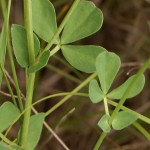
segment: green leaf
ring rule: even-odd
[[[98,123],[98,126],[106,133],[110,132],[111,130],[111,128],[109,124],[108,125],[108,121],[110,117],[110,116],[105,114],[105,116],[104,114]]]
[[[89,96],[91,100],[93,103],[97,103],[103,100],[103,94],[98,84],[97,80],[94,79],[90,81],[89,88]]]
[[[138,115],[131,113],[133,112],[124,111],[120,111],[114,119],[112,123],[112,127],[116,130],[121,130],[127,127],[133,123],[137,120],[139,116]]]
[[[38,36],[47,42],[49,42],[52,38],[57,29],[56,17],[55,10],[52,4],[49,0],[32,0],[32,12],[33,18],[32,16],[33,20],[33,29]]]
[[[3,142],[0,142],[0,150],[12,150],[10,147]]]
[[[117,74],[121,64],[119,56],[118,57],[115,53],[109,52],[104,52],[100,54],[99,55],[96,60],[96,71],[98,75],[100,82],[102,90],[104,94],[107,94],[108,91],[116,76],[116,74]]]
[[[7,38],[7,30],[5,26],[3,24],[2,31],[0,37],[0,63],[1,67],[4,67],[5,59],[6,52]],[[1,70],[0,71],[0,86],[2,81],[2,76],[3,74]]]
[[[48,50],[46,51],[44,51],[40,57],[36,59],[36,60],[35,64],[30,67],[29,68],[29,73],[37,72],[38,71],[45,66],[46,66],[50,57],[50,51]]]
[[[95,60],[99,53],[103,52],[106,50],[102,47],[98,46],[87,45],[89,46],[75,46],[69,45],[65,45],[61,47],[62,51],[63,54],[67,61],[74,67],[79,70],[84,72],[89,73],[95,72]]]
[[[18,62],[22,67],[28,67],[29,65],[28,47],[27,40],[27,35],[26,30],[23,26],[15,24],[13,25],[12,26],[12,31],[11,29],[12,37],[12,42],[15,55]],[[35,55],[37,55],[39,53],[40,49],[40,43],[37,37],[35,36],[37,35],[34,35],[34,39]]]
[[[15,119],[20,115],[20,113],[18,109],[13,103],[9,102],[5,102],[5,103],[1,105],[0,110],[0,132],[3,132],[5,130],[14,123]]]
[[[103,22],[103,15],[100,9],[99,9],[95,6],[93,2],[87,1],[80,1],[80,2],[75,10],[71,15],[69,19],[64,28],[64,30],[62,34],[61,40],[61,44],[66,44],[71,43],[73,42],[89,36],[93,34],[98,31],[101,27]]]
[[[130,85],[131,83],[134,79],[135,75],[132,76],[125,81],[122,85],[112,91],[108,94],[107,95],[108,98],[113,99],[121,99],[123,95],[127,89]],[[127,98],[131,98],[137,95],[141,92],[143,88],[145,83],[145,78],[143,74],[136,83],[128,95]]]
[[[27,150],[33,150],[37,144],[40,138],[41,132],[42,132],[43,124],[45,118],[45,114],[44,113],[41,113],[31,116],[30,120],[28,133],[27,140]]]

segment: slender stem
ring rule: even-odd
[[[124,106],[122,106],[121,109],[127,111],[128,111],[140,117],[138,118],[146,123],[150,124],[150,118],[147,117],[139,113]],[[107,102],[113,106],[117,107],[118,103],[115,102],[111,100],[107,100],[109,101]]]
[[[29,123],[31,111],[32,100],[34,88],[35,74],[32,74],[29,76],[27,88],[28,89],[27,92],[25,106],[25,112],[23,121],[22,132],[21,137],[21,141],[20,145],[21,144],[23,148],[26,148],[27,144],[27,138]]]
[[[105,112],[108,116],[109,115],[109,111],[108,107],[107,98],[105,96],[104,100],[104,104]]]
[[[93,149],[94,150],[99,150],[99,146],[101,145],[107,134],[104,132],[103,132],[99,138],[96,144]]]
[[[144,64],[140,70],[139,70],[134,79],[128,87],[124,94],[123,95],[123,96],[119,102],[117,106],[113,112],[109,120],[109,124],[111,125],[113,120],[116,116],[123,105],[128,95],[138,80],[139,78],[146,70],[150,65],[150,57]],[[107,134],[104,134],[104,132],[100,135],[104,137],[102,138],[100,137],[99,139],[101,139],[101,142],[98,141],[100,140],[98,140],[96,144],[98,148],[99,146],[100,148],[100,146],[102,143],[104,139]]]
[[[12,72],[15,84],[17,96],[18,96],[18,100],[19,106],[21,111],[23,111],[23,106],[21,96],[21,94],[18,82],[16,71],[14,63],[13,56],[11,48],[11,43],[9,29],[9,22],[8,24],[8,29],[7,33],[8,39],[7,46],[8,54],[10,62]],[[3,12],[4,20],[8,20],[7,19],[9,20],[8,16],[5,15],[6,10],[4,8],[6,7],[3,7],[2,12]],[[9,0],[8,7],[8,15],[10,14],[10,10],[11,0]],[[6,5],[6,1],[4,0],[0,1],[3,2],[3,5]]]
[[[27,30],[27,36],[28,48],[29,62],[30,66],[34,63],[35,59],[34,44],[33,32],[32,21],[32,5],[31,0],[24,0],[24,16],[25,26]]]
[[[0,132],[0,138],[5,142],[10,145],[17,145],[11,141],[7,138]]]
[[[38,100],[34,103],[31,105],[33,106],[42,102],[48,99],[61,96],[67,96],[65,95],[69,96],[67,95],[73,96],[77,96],[88,97],[88,94],[86,93],[80,93],[70,92],[66,92],[64,93],[59,93],[50,95]]]
[[[22,112],[21,112],[19,116],[17,116],[17,117],[12,124],[13,125],[16,121],[17,123],[17,121],[26,111],[28,109],[32,107],[34,111],[36,114],[37,112],[33,107],[34,105],[38,104],[43,101],[49,99],[47,98],[52,98],[61,96],[70,95],[74,95],[88,97],[88,94],[84,93],[73,93],[68,92],[64,93],[54,94],[41,99],[36,102],[29,107],[27,108]],[[63,147],[67,150],[67,147],[57,135],[48,125],[45,121],[44,124],[45,126],[53,135],[60,143]],[[2,136],[0,135],[0,137],[4,137]],[[4,141],[7,143],[5,140]]]
[[[20,143],[22,147],[26,149],[27,145],[27,139],[29,123],[31,111],[31,108],[28,107],[30,107],[32,103],[33,94],[34,90],[35,78],[35,73],[32,73],[31,75],[30,73],[27,82],[27,92],[25,105],[25,109],[28,108],[26,111],[25,111],[23,123],[21,135],[21,143]],[[24,0],[24,13],[25,25],[27,30],[27,34],[28,48],[29,62],[30,66],[34,63],[35,59],[34,46],[33,29],[32,24],[32,7],[31,0]]]
[[[63,29],[65,25],[69,19],[72,13],[75,9],[80,1],[81,0],[75,0],[67,14],[60,25],[58,29],[52,38],[52,39],[45,48],[44,50],[46,50],[50,49],[54,42],[56,40]]]
[[[38,113],[37,112],[34,108],[33,106],[34,106],[46,100],[51,98],[65,96],[67,95],[76,96],[74,95],[79,96],[88,97],[88,94],[86,93],[77,93],[73,92],[75,93],[69,92],[65,92],[67,93],[61,93],[53,94],[38,100],[34,103],[29,106],[22,111],[19,116],[17,116],[13,123],[12,122],[12,126],[15,122],[17,122],[18,119],[26,112],[27,112],[27,110],[32,108],[34,111],[34,112]],[[45,121],[46,128],[48,126]]]
[[[1,0],[0,3],[1,8],[3,17],[4,18],[4,22],[7,22],[7,13],[8,15],[7,11],[6,4],[5,0]],[[9,2],[10,2],[10,1],[9,0]]]
[[[134,128],[138,128],[136,129],[139,130],[150,142],[150,133],[141,125],[137,122],[135,122],[132,124],[136,127]]]
[[[72,94],[74,92],[78,92],[80,90],[89,83],[92,79],[96,77],[98,75],[95,73],[90,76],[78,86],[73,90],[72,89]],[[54,111],[64,103],[70,98],[73,96],[70,95],[68,95],[65,97],[56,104],[49,110],[46,112],[46,116],[50,115],[53,111]]]
[[[51,51],[50,56],[52,56],[60,50],[60,46],[58,45],[52,50]]]

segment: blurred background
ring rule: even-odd
[[[148,23],[150,19],[150,0],[92,0],[95,5],[101,9],[104,15],[104,22],[100,31],[86,39],[80,41],[74,44],[89,45],[89,44],[96,45],[101,45],[109,51],[114,52],[121,57],[122,65],[118,76],[113,87],[115,87],[125,81],[130,75],[134,74],[147,59],[150,55],[150,27]],[[69,100],[50,115],[50,116],[46,118],[46,121],[55,132],[71,150],[92,150],[94,145],[102,131],[97,127],[97,123],[104,112],[103,103],[96,104],[92,104],[88,98],[73,96]],[[47,66],[40,72],[37,75],[34,99],[37,100],[45,96],[56,93],[65,92],[70,92],[86,79],[91,74],[86,74],[72,68],[65,60],[60,52],[51,58]],[[110,132],[102,145],[101,150],[150,150],[150,142],[132,126],[131,126],[121,131],[114,131]],[[146,79],[146,83],[143,91],[136,97],[127,101],[124,105],[150,118],[150,70],[148,69],[145,73]],[[37,150],[63,150],[63,148],[56,138],[55,138],[44,128]],[[23,24],[23,6],[21,0],[12,0],[12,7],[10,21],[11,24],[16,23]],[[51,0],[56,9],[58,24],[60,23],[70,7],[73,1],[71,0]],[[36,106],[36,108],[39,112],[46,111],[56,104],[63,97],[50,99]],[[17,73],[21,90],[25,96],[25,81],[24,70],[19,67],[16,62]],[[1,102],[12,99],[5,93],[8,93],[6,84],[3,80],[1,91],[0,89],[0,104]],[[11,79],[12,75],[10,67],[9,61],[6,57],[6,62],[5,67]],[[12,138],[18,133],[15,126],[12,131],[9,133]],[[140,122],[149,132],[150,130],[150,125]],[[88,92],[88,85],[79,92]],[[0,13],[0,29],[2,26],[3,21]],[[42,45],[46,44],[42,41],[41,41]],[[113,111],[113,106],[109,108]],[[12,83],[12,85],[15,93],[15,89]]]

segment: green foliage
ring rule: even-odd
[[[110,117],[110,116],[106,114],[104,115],[103,115],[98,123],[98,125],[103,131],[107,133],[111,131],[111,128],[108,122],[108,121]]]
[[[121,64],[120,59],[117,55],[111,52],[106,51],[101,53],[97,56],[95,66],[96,64],[96,72],[98,76],[100,83],[100,88],[98,83],[96,80],[92,80],[89,85],[89,96],[91,100],[93,103],[97,103],[103,100],[104,99],[105,110],[106,114],[102,117],[98,123],[98,125],[105,133],[110,132],[111,128],[109,122],[108,124],[110,116],[107,114],[109,114],[107,102],[108,99],[121,99],[124,94],[133,81],[135,77],[135,75],[132,76],[123,83],[122,85],[115,89],[110,92],[109,91],[110,88],[119,70]],[[136,114],[126,111],[122,111],[117,114],[117,116],[113,119],[112,123],[112,127],[116,130],[120,130],[130,125],[138,119],[138,117]],[[143,88],[145,83],[145,79],[144,75],[141,75],[138,80],[134,85],[129,94],[128,92],[127,98],[130,98],[135,96],[140,93]]]
[[[49,0],[32,0],[32,10],[33,18],[32,16],[33,20],[33,29],[35,32],[39,37],[47,42],[49,42],[52,38],[57,29],[56,17],[55,10],[52,4]]]
[[[98,46],[87,45],[89,46],[77,46],[69,45],[65,45],[61,47],[63,54],[67,61],[74,67],[79,70],[84,72],[91,73],[95,71],[95,60],[98,55],[99,54],[104,51],[106,50],[102,47]]]
[[[35,72],[39,71],[39,70],[47,65],[50,55],[50,51],[48,50],[44,51],[39,57],[38,56],[34,64],[30,67],[29,66],[29,71],[28,69],[29,73],[31,73]]]
[[[27,140],[27,150],[33,150],[37,144],[40,138],[43,126],[43,123],[45,118],[45,114],[44,113],[41,113],[31,116],[30,120],[28,133]]]
[[[114,119],[112,123],[112,127],[116,130],[120,130],[125,128],[130,125],[137,120],[139,116],[132,113],[128,111],[120,111]]]
[[[15,119],[20,115],[20,113],[18,109],[13,103],[9,102],[5,102],[5,103],[1,105],[0,110],[0,132],[3,132],[5,130],[14,123]]]
[[[61,44],[66,44],[71,43],[86,37],[90,35],[91,35],[96,32],[101,28],[103,21],[103,15],[100,9],[97,8],[92,2],[88,1],[80,1],[76,9],[72,14],[66,25],[62,34],[61,40]]]
[[[66,24],[63,31],[61,38],[61,48],[64,56],[69,63],[74,67],[79,70],[87,73],[91,73],[95,71],[95,60],[98,54],[104,51],[105,51],[105,49],[99,46],[90,46],[92,45],[86,46],[77,46],[65,45],[76,41],[89,36],[93,34],[98,31],[101,27],[103,22],[103,15],[100,9],[97,8],[92,2],[86,1],[80,1],[75,11],[74,10],[70,17],[70,18]]]
[[[18,62],[22,67],[28,67],[29,65],[29,56],[28,51],[27,36],[26,30],[23,26],[15,24],[13,25],[12,26],[11,32],[12,34],[12,42],[15,55]],[[35,53],[37,56],[40,50],[40,43],[37,37],[36,36],[35,34],[34,37],[34,41]]]
[[[92,79],[89,85],[89,96],[91,100],[93,103],[97,103],[103,100],[103,96],[104,97],[102,92],[98,84],[97,80],[93,79],[93,81]]]
[[[108,92],[118,72],[120,67],[120,62],[121,64],[119,57],[115,54],[111,52],[101,52],[96,59],[96,71],[98,75],[100,83],[100,88],[96,81],[91,81],[89,87],[89,94],[91,101],[95,103],[99,102],[106,97],[110,99],[121,99],[123,95],[131,83],[134,79],[135,75],[132,76],[128,79],[120,86],[109,92]],[[127,98],[131,98],[137,95],[141,92],[143,88],[145,83],[145,78],[143,74],[135,85],[134,83],[134,87],[128,94]],[[101,89],[102,87],[102,91]]]
[[[134,74],[133,76],[129,77],[124,83],[112,91],[108,94],[107,95],[108,98],[113,99],[121,99],[123,95],[133,80],[134,80],[135,76]],[[143,88],[145,83],[145,78],[143,74],[139,79],[134,86],[135,86],[130,92],[127,97],[127,98],[131,98],[137,95],[141,92]]]

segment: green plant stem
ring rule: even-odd
[[[81,0],[75,0],[67,14],[61,23],[59,27],[54,35],[51,40],[47,45],[44,50],[46,50],[50,49],[54,42],[56,40],[63,29],[65,25],[69,19],[72,13],[75,9],[80,1]]]
[[[137,122],[135,122],[132,124],[136,127],[134,128],[138,128],[136,129],[139,130],[150,142],[150,134],[147,130],[146,131],[144,127]]]
[[[23,124],[22,129],[21,139],[21,143],[20,143],[23,148],[26,148],[27,144],[27,138],[29,123],[31,111],[32,100],[34,88],[35,75],[34,73],[30,75],[28,81],[27,90],[28,88],[27,92],[25,104],[25,110],[26,110],[24,114]]]
[[[54,66],[50,64],[49,63],[46,67],[51,70],[67,78],[68,79],[72,80],[70,81],[74,81],[74,82],[79,84],[80,82],[81,84],[81,80],[78,80],[80,79],[73,77],[75,76],[72,76],[64,71],[62,71],[62,70],[57,68]]]
[[[130,92],[138,80],[139,78],[146,70],[150,65],[150,57],[144,64],[140,70],[139,70],[134,79],[128,87],[124,94],[123,95],[117,106],[110,117],[109,122],[108,120],[109,124],[110,125],[111,125],[113,120],[116,116],[126,100],[127,97]],[[96,144],[98,148],[99,146],[100,148],[100,146],[102,143],[104,139],[107,134],[106,133],[104,137],[104,132],[103,132]],[[102,134],[104,138],[101,138]]]
[[[49,110],[46,112],[46,116],[50,115],[53,111],[54,111],[64,103],[70,98],[73,96],[70,95],[68,95],[65,97],[56,104]],[[80,90],[89,83],[92,79],[96,77],[98,75],[95,73],[90,76],[78,86],[72,91],[72,93],[77,92]]]
[[[9,29],[9,23],[8,25],[8,29],[7,34],[8,40],[7,45],[8,55],[10,62],[12,72],[15,85],[16,89],[16,92],[18,97],[18,101],[20,109],[20,111],[23,111],[23,106],[21,96],[21,94],[18,82],[16,71],[14,63],[13,56],[11,48],[11,43]],[[6,12],[5,8],[7,7],[3,7],[6,5],[6,1],[4,0],[2,0],[1,3],[3,3],[2,7],[3,5],[2,13],[3,11],[4,20],[8,20],[7,19],[9,20],[9,18],[7,18]],[[10,13],[11,0],[9,0],[8,7],[8,16]]]
[[[95,146],[94,146],[93,150],[99,150],[99,146],[101,145],[107,134],[104,132],[103,131],[100,137],[97,141]]]
[[[68,92],[64,92],[66,93],[62,93],[54,94],[50,95],[38,100],[36,100],[36,102],[31,105],[33,106],[40,103],[41,102],[42,102],[48,99],[56,97],[69,95],[72,96],[77,96],[88,97],[88,94],[86,93],[82,93]],[[121,109],[124,110],[128,111],[140,117],[139,118],[139,119],[146,123],[150,124],[150,118],[147,117],[142,115],[137,112],[130,109],[124,106],[122,106]],[[116,107],[118,104],[118,103],[111,101],[113,100],[108,100],[108,103],[111,104],[111,105]]]
[[[128,108],[124,106],[122,106],[121,109],[127,111],[128,111],[140,117],[138,118],[146,123],[150,124],[150,118],[147,117],[139,113]],[[115,102],[111,100],[107,100],[109,101],[107,102],[113,106],[117,107],[118,103]]]
[[[6,3],[5,0],[1,0],[0,3],[1,8],[3,17],[4,18],[4,22],[7,22],[7,16],[9,15],[6,15],[10,13],[7,13]],[[9,2],[11,2],[10,0]]]
[[[55,47],[52,51],[51,49],[50,58],[52,56],[60,50],[60,46],[59,45],[55,46]]]
[[[27,36],[28,48],[29,62],[30,66],[34,63],[35,59],[34,44],[33,32],[32,19],[32,5],[31,0],[24,0],[24,16],[25,26],[27,30]]]
[[[105,112],[108,116],[109,114],[110,116],[108,106],[107,99],[108,98],[104,97],[104,104]]]
[[[17,145],[11,141],[7,138],[0,132],[0,138],[5,142],[10,145]]]
[[[29,76],[27,80],[27,91],[25,105],[25,109],[28,108],[25,112],[24,116],[22,129],[21,136],[21,143],[20,143],[22,147],[26,149],[27,145],[27,139],[29,123],[31,111],[31,109],[30,107],[32,103],[33,94],[34,90],[35,78],[35,73],[31,73],[33,74],[29,74]],[[27,34],[28,48],[29,61],[30,67],[34,62],[35,60],[34,45],[33,31],[32,24],[32,9],[31,0],[24,0],[24,13],[25,25],[27,30]]]
[[[66,92],[64,93],[59,93],[50,95],[38,100],[34,103],[31,105],[33,106],[37,104],[39,104],[39,103],[51,98],[62,96],[67,96],[65,95],[69,96],[67,95],[73,96],[77,96],[88,97],[88,94],[86,93],[80,93],[70,92]]]

